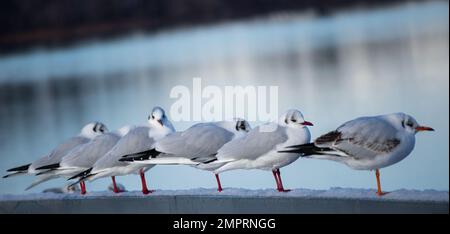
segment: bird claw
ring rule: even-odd
[[[292,190],[290,189],[278,189],[278,192],[289,192]]]
[[[126,191],[124,190],[115,190],[112,192],[117,193],[122,193]]]
[[[154,192],[154,190],[144,190],[141,192],[145,195],[149,194]]]
[[[377,192],[375,193],[379,196],[383,196],[388,194],[391,192]]]

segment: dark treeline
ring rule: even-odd
[[[367,6],[394,2],[390,0],[305,0],[301,1],[287,0],[7,0],[1,2],[0,13],[0,52],[6,52],[26,47],[38,43],[49,45],[68,42],[83,38],[115,35],[138,29],[147,30],[155,30],[165,27],[211,22],[248,17],[279,11],[286,11],[312,9],[321,14],[326,14],[338,8],[361,5]]]

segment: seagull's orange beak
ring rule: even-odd
[[[424,126],[419,126],[414,129],[418,132],[423,131],[434,131],[434,129],[430,127]]]
[[[309,126],[313,126],[313,124],[312,123],[308,121],[305,121],[301,124],[304,125]]]

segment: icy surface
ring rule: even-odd
[[[138,197],[142,198],[156,196],[181,196],[236,197],[274,197],[278,198],[289,197],[316,198],[329,198],[348,199],[371,200],[415,201],[424,201],[449,202],[449,191],[425,190],[409,190],[403,189],[392,191],[387,195],[380,197],[376,195],[375,190],[371,189],[366,189],[344,188],[336,187],[326,190],[294,189],[287,193],[282,193],[278,192],[273,189],[265,189],[253,190],[238,188],[226,188],[220,193],[213,189],[200,188],[183,190],[157,190],[149,195],[144,195],[139,191],[134,191],[115,194],[110,191],[97,191],[89,192],[85,195],[75,194],[68,194],[42,193],[18,195],[12,195],[8,194],[0,195],[0,201],[44,200],[61,199],[101,199],[115,197]]]

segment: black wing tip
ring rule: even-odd
[[[73,186],[83,181],[84,181],[90,177],[91,177],[95,175],[99,173],[90,174],[92,173],[88,173],[84,175],[79,177],[79,179],[75,182],[69,185],[69,186]],[[73,177],[67,180],[71,180],[72,178],[74,179],[77,177]]]
[[[313,147],[316,145],[312,142],[310,143],[303,144],[288,146],[284,148],[300,148],[309,147]]]
[[[218,160],[217,158],[214,158],[212,159],[201,163],[204,164],[208,164]]]
[[[92,167],[88,169],[69,178],[68,180],[71,180],[76,178],[81,177],[81,179],[84,177],[88,176],[92,170],[93,169]]]
[[[152,158],[151,156],[147,154],[147,155],[130,156],[124,157],[119,159],[119,161],[124,162],[143,161]]]
[[[117,161],[124,162],[130,162],[134,161],[134,158],[132,157],[124,157],[126,158],[121,158]]]
[[[54,163],[56,164],[51,164],[44,166],[36,168],[36,170],[42,170],[51,169],[55,169],[61,166],[60,165],[59,163],[58,163]]]
[[[162,153],[158,151],[154,148],[155,149],[151,149],[149,152],[150,156],[150,158],[155,158],[160,154]]]
[[[301,149],[289,149],[285,150],[281,150],[276,152],[279,153],[296,153],[300,154],[301,157],[305,156],[305,155]]]
[[[283,150],[276,151],[279,153],[295,153],[300,154],[300,157],[305,157],[310,156],[316,154],[322,154],[325,152],[333,150],[329,148],[324,148],[318,147],[314,144],[316,143],[309,143],[305,144],[299,145],[288,146]]]
[[[31,163],[29,164],[24,165],[17,167],[8,169],[7,172],[11,172],[22,171],[28,170],[30,165],[31,165]]]
[[[136,153],[130,154],[125,155],[120,158],[119,161],[123,162],[142,161],[147,160],[151,158],[155,158],[162,153],[158,151],[154,148],[149,150]]]

